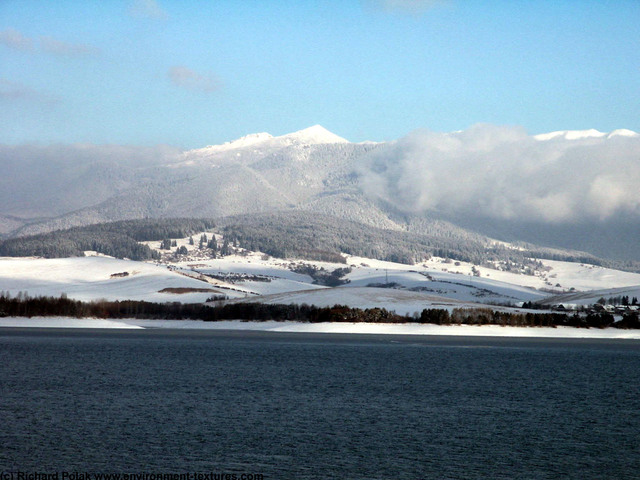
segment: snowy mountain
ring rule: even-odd
[[[218,145],[184,151],[165,146],[150,148],[84,145],[48,146],[0,146],[0,235],[15,236],[101,222],[135,218],[218,217],[288,211],[304,212],[309,218],[321,214],[385,229],[457,237],[484,235],[486,240],[523,241],[590,252],[600,256],[639,260],[640,172],[637,168],[640,135],[627,129],[604,133],[595,130],[554,132],[529,137],[522,129],[482,126],[448,134],[417,131],[398,141],[353,143],[317,125],[279,137],[260,132]]]
[[[330,132],[320,125],[316,125],[299,131],[284,135],[275,137],[268,133],[259,133],[251,134],[229,142],[219,145],[213,145],[198,149],[188,151],[184,153],[184,157],[188,159],[194,159],[200,157],[208,157],[236,150],[251,148],[253,152],[258,152],[267,150],[271,151],[294,145],[305,145],[309,146],[314,145],[348,143],[347,140]]]
[[[535,135],[534,139],[541,141],[562,139],[567,140],[574,140],[590,138],[605,138],[609,139],[617,136],[628,137],[636,137],[640,135],[636,132],[626,129],[618,129],[608,133],[604,133],[594,129],[590,129],[586,130],[569,130],[557,131]]]

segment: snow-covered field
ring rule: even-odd
[[[319,307],[330,307],[337,304],[363,309],[375,307],[384,308],[402,315],[412,315],[420,312],[426,308],[438,308],[450,310],[454,308],[463,308],[486,307],[486,305],[442,297],[426,293],[395,289],[364,287],[341,287],[337,288],[308,290],[296,292],[288,292],[245,299],[240,301],[258,302],[270,304],[302,304],[315,305]]]
[[[528,327],[504,327],[492,325],[478,326],[458,325],[442,326],[411,323],[403,324],[343,323],[304,323],[287,321],[283,322],[272,321],[260,322],[230,321],[210,322],[183,320],[151,320],[123,319],[116,321],[97,319],[79,319],[62,317],[32,318],[0,318],[0,327],[85,328],[138,329],[143,328],[230,330],[281,332],[367,334],[474,336],[524,337],[539,338],[581,338],[640,339],[640,331],[633,330],[605,329],[582,329],[567,327],[548,328]]]
[[[122,260],[101,256],[59,259],[15,258],[0,258],[0,291],[13,296],[23,293],[32,296],[59,296],[63,294],[77,300],[143,300],[157,302],[203,302],[212,297],[225,297],[230,301],[254,301],[270,303],[292,303],[322,306],[344,305],[360,308],[382,307],[400,314],[411,315],[426,308],[488,307],[499,308],[503,305],[517,305],[523,302],[553,298],[553,303],[594,303],[598,298],[619,295],[640,296],[640,275],[583,264],[543,260],[544,268],[531,276],[474,266],[467,263],[435,258],[421,264],[407,265],[347,255],[347,264],[277,259],[253,251],[216,259],[188,258],[179,263],[160,264]],[[315,284],[311,276],[292,271],[304,263],[328,271],[348,267],[351,271],[343,278],[349,282],[334,289]],[[195,247],[188,244],[188,239],[180,239],[177,245],[186,245],[195,253]],[[550,282],[554,285],[555,292],[548,291]],[[472,276],[472,268],[479,272],[479,276]],[[380,288],[386,284],[395,288]]]
[[[0,258],[0,290],[14,296],[21,292],[26,293],[31,296],[58,296],[65,294],[70,298],[85,301],[104,299],[109,300],[142,300],[156,302],[203,302],[213,295],[222,294],[214,286],[174,272],[163,266],[148,263],[116,259],[102,256],[58,259],[14,258]],[[166,288],[207,289],[207,291],[180,294],[160,292]],[[126,272],[127,276],[118,276]]]

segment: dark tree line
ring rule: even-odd
[[[382,308],[359,309],[341,305],[330,307],[318,307],[309,305],[249,303],[231,303],[223,305],[168,303],[156,303],[140,301],[113,301],[83,302],[63,297],[30,297],[23,295],[15,297],[0,293],[0,316],[32,317],[37,316],[56,316],[108,318],[173,319],[189,319],[209,321],[231,320],[276,321],[292,320],[315,323],[319,322],[416,323],[446,325],[456,324],[543,327],[569,326],[584,328],[599,328],[612,327],[630,329],[640,329],[640,323],[637,312],[628,312],[621,321],[615,322],[613,316],[605,312],[591,313],[585,316],[556,313],[518,313],[495,311],[488,309],[454,309],[451,313],[442,309],[424,309],[419,316],[402,316]]]

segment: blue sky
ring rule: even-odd
[[[636,1],[471,1],[372,0],[354,1],[173,1],[165,0],[59,1],[1,0],[0,13],[0,143],[80,143],[145,145],[168,144],[187,149],[219,143],[250,133],[266,131],[278,135],[318,124],[352,141],[396,139],[419,127],[440,131],[461,130],[478,123],[522,126],[531,134],[564,129],[640,129],[640,3]]]

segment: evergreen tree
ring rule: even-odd
[[[227,237],[225,237],[223,241],[223,244],[220,252],[222,256],[226,256],[231,254],[231,249],[229,243],[229,241]]]

